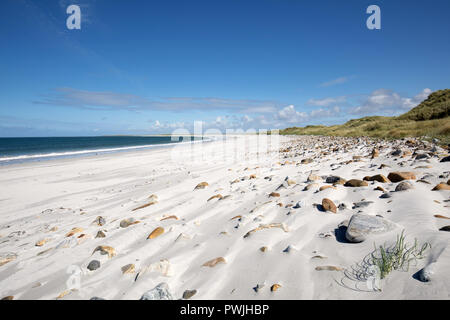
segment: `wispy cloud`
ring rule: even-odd
[[[329,97],[321,99],[311,99],[306,102],[307,105],[313,106],[324,107],[328,107],[332,105],[341,104],[345,102],[346,102],[347,98],[346,96],[340,96],[338,97]]]
[[[233,111],[241,113],[269,113],[275,111],[277,103],[272,101],[245,99],[234,99],[211,97],[173,97],[153,98],[151,99],[132,94],[120,93],[104,91],[93,91],[81,90],[70,88],[57,88],[53,93],[33,102],[33,103],[38,104],[52,105],[62,107],[70,107],[93,110],[121,110],[136,111],[155,110],[179,112],[179,111],[200,110],[222,110]]]
[[[320,84],[320,87],[327,87],[336,85],[345,83],[349,81],[351,79],[355,77],[353,76],[348,76],[344,77],[341,77],[334,79],[330,81],[324,82]]]

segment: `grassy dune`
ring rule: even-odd
[[[316,135],[339,136],[366,136],[389,139],[409,137],[418,137],[437,138],[444,144],[450,144],[450,89],[435,91],[424,101],[420,105],[406,113],[398,117],[383,117],[379,116],[367,117],[351,120],[344,124],[331,126],[312,126],[288,128],[280,131],[280,134],[289,135]]]

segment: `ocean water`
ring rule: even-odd
[[[86,155],[99,154],[123,151],[168,146],[175,143],[189,143],[201,141],[202,137],[190,137],[192,136],[181,137],[174,142],[170,136],[101,136],[97,137],[45,137],[23,138],[0,138],[0,165],[31,161],[40,161],[64,157],[72,157]]]

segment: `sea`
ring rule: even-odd
[[[170,136],[98,136],[94,137],[51,137],[9,138],[0,138],[0,165],[4,165],[32,161],[43,161],[52,159],[84,156],[109,153],[155,148],[168,147],[176,143],[195,143],[204,141],[202,137],[187,136],[174,138]]]

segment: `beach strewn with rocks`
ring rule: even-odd
[[[256,149],[258,136],[237,136],[226,140],[180,146],[176,155],[166,149],[146,150],[0,166],[0,299],[196,299],[450,299],[450,161],[448,148],[416,138],[389,141],[361,137],[357,138],[310,136],[278,136],[280,142],[263,151]],[[377,277],[371,254],[381,247],[392,247],[403,233],[407,249],[417,243],[417,251],[401,251],[402,263],[396,264],[381,280]],[[234,160],[228,151],[236,146],[243,147],[244,155],[257,155],[257,161]],[[200,158],[181,157],[189,152]]]

